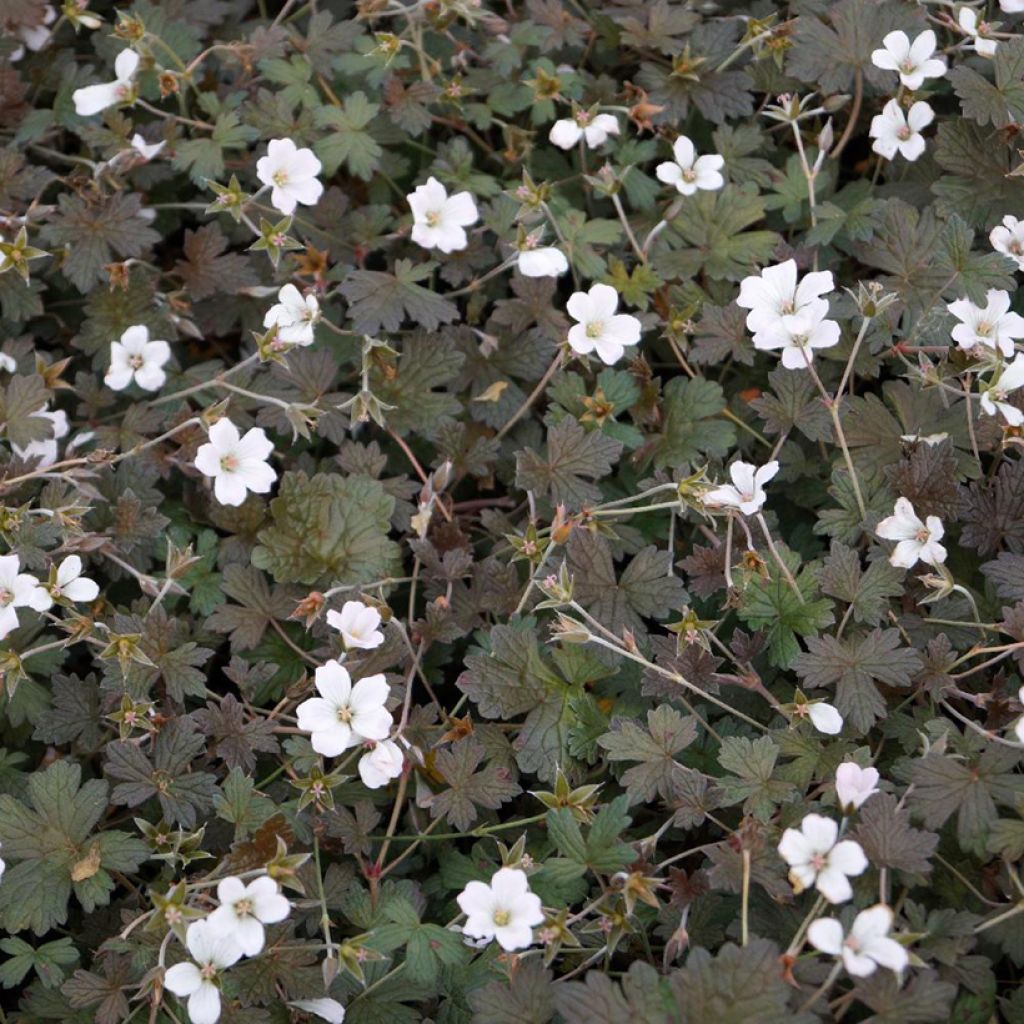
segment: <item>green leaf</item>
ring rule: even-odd
[[[718,759],[721,766],[734,775],[719,779],[726,805],[743,801],[743,812],[764,821],[769,820],[780,804],[793,798],[796,794],[794,783],[773,778],[779,748],[770,737],[763,736],[753,741],[745,737],[724,737]]]
[[[240,150],[249,148],[250,143],[259,138],[260,132],[255,128],[241,123],[238,115],[231,110],[217,115],[212,133],[180,141],[175,146],[173,164],[178,170],[187,170],[192,181],[203,187],[208,180],[221,179],[225,170],[224,150]]]
[[[866,570],[861,569],[860,557],[855,549],[848,547],[840,542],[834,540],[829,554],[824,561],[821,576],[821,588],[823,593],[852,605],[852,616],[856,621],[870,625],[877,625],[885,616],[891,598],[900,596],[903,592],[902,578],[904,573],[891,565],[887,559],[880,558],[869,564]]]
[[[1014,38],[999,44],[991,63],[996,84],[961,62],[949,72],[948,78],[961,102],[964,115],[983,126],[990,124],[995,128],[1003,128],[1016,122],[1024,121],[1024,39]]]
[[[853,838],[860,843],[873,867],[890,869],[924,875],[931,871],[929,859],[938,847],[939,836],[911,827],[909,811],[902,809],[895,796],[888,793],[877,793],[861,808]]]
[[[618,797],[599,811],[585,838],[579,824],[567,807],[547,812],[546,821],[550,837],[562,854],[582,868],[601,873],[612,873],[625,867],[636,859],[637,855],[630,845],[621,841],[621,836],[632,820],[627,813],[628,798],[624,795]]]
[[[256,792],[255,782],[236,766],[231,771],[221,787],[221,792],[213,797],[213,805],[218,817],[235,825],[234,840],[237,842],[246,838],[277,812],[277,806],[273,800]]]
[[[484,769],[479,769],[485,755],[484,747],[475,740],[467,739],[447,750],[441,750],[436,753],[434,766],[446,784],[446,788],[434,795],[430,802],[431,815],[436,818],[442,816],[459,831],[465,831],[478,817],[477,806],[495,810],[521,792],[519,785],[510,777],[509,769],[491,764]]]
[[[700,377],[694,379],[679,376],[669,381],[664,390],[663,424],[654,447],[654,468],[689,469],[703,456],[724,457],[736,441],[735,427],[729,421],[717,418],[727,406],[720,384]]]
[[[310,585],[325,579],[337,585],[366,583],[389,575],[399,554],[396,544],[388,538],[389,520],[394,508],[394,498],[387,494],[381,483],[367,477],[318,474],[310,478],[303,472],[290,472],[283,475],[277,497],[269,504],[273,523],[259,532],[259,544],[253,551],[252,562],[255,567],[269,571],[277,582],[299,582]]]
[[[394,273],[376,271],[356,270],[349,272],[339,289],[350,304],[349,313],[353,320],[353,330],[358,333],[375,334],[383,328],[385,332],[396,332],[406,318],[429,331],[434,331],[443,323],[450,323],[458,318],[460,312],[455,304],[417,283],[430,277],[436,264],[432,262],[417,264],[405,259],[397,259],[394,266]]]
[[[35,441],[52,438],[54,425],[48,417],[36,415],[49,400],[50,394],[41,375],[34,374],[30,376],[13,376],[5,387],[0,392],[0,417],[6,437],[11,444],[24,447]]]
[[[65,937],[34,947],[23,940],[12,937],[0,941],[0,948],[10,957],[0,965],[0,983],[5,988],[13,988],[22,982],[33,968],[44,987],[50,989],[59,986],[66,976],[63,969],[78,962],[78,953],[71,938]]]
[[[332,129],[331,133],[315,143],[314,148],[324,167],[324,174],[331,177],[343,163],[351,173],[369,182],[378,166],[383,152],[380,145],[366,129],[380,109],[380,105],[369,101],[361,90],[345,97],[342,107],[326,106],[317,109],[315,119],[318,127]]]
[[[551,986],[559,1013],[566,1024],[675,1024],[681,1020],[675,1011],[673,999],[664,980],[653,967],[643,962],[633,962],[619,983],[599,970],[587,972],[583,981],[568,981],[563,984]]]

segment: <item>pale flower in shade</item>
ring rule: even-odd
[[[837,768],[835,783],[838,802],[844,814],[848,815],[862,806],[874,793],[878,792],[879,773],[874,767],[862,768],[854,762],[844,762]]]
[[[804,314],[827,316],[828,304],[821,297],[835,289],[831,271],[811,272],[798,279],[798,269],[795,260],[789,259],[780,264],[766,268],[759,274],[746,277],[741,283],[737,305],[749,311],[746,318],[746,326],[755,336],[788,316]]]
[[[592,114],[585,110],[578,110],[573,117],[556,121],[549,134],[549,140],[555,145],[564,150],[572,149],[582,138],[588,148],[593,149],[605,143],[610,136],[618,136],[620,129],[617,118],[610,114]]]
[[[317,298],[312,294],[303,295],[295,285],[288,283],[279,290],[277,303],[269,308],[265,315],[263,323],[265,328],[277,327],[277,339],[281,342],[305,347],[312,344],[315,336],[314,329],[320,318],[320,308]]]
[[[94,85],[75,90],[72,97],[78,116],[92,116],[111,106],[133,101],[135,97],[134,79],[140,62],[139,54],[129,48],[120,52],[115,60],[114,68],[116,77],[114,82]]]
[[[436,248],[446,254],[465,249],[469,243],[466,228],[476,223],[479,215],[473,196],[467,190],[449,196],[444,185],[432,176],[407,196],[414,220],[411,235],[411,240],[428,249]]]
[[[868,861],[860,845],[852,840],[838,841],[838,825],[834,820],[815,814],[808,814],[803,820],[799,829],[788,828],[784,832],[778,847],[779,854],[790,867],[789,879],[797,893],[813,887],[830,903],[839,904],[852,898],[852,888],[848,879],[863,873],[868,868]]]
[[[926,79],[942,77],[946,71],[945,61],[934,56],[936,49],[936,36],[932,30],[926,30],[918,35],[912,42],[904,31],[891,31],[883,39],[883,48],[873,50],[871,57],[872,63],[879,69],[897,71],[901,84],[908,90],[915,91],[921,88]]]
[[[320,998],[303,999],[289,1001],[287,1005],[303,1012],[315,1015],[331,1024],[343,1024],[345,1017],[345,1009],[341,1003],[331,997],[318,997]]]
[[[52,582],[44,585],[53,600],[82,603],[94,601],[99,593],[99,587],[96,582],[82,575],[83,567],[81,558],[77,555],[70,555],[63,559],[51,578]]]
[[[148,162],[158,155],[166,147],[166,141],[151,144],[147,143],[143,136],[139,133],[135,133],[132,138],[130,144],[130,150],[144,161]]]
[[[0,641],[20,625],[16,609],[20,607],[28,607],[40,612],[48,610],[52,605],[52,600],[48,592],[32,574],[20,573],[20,560],[18,554],[0,556]]]
[[[808,941],[818,950],[833,956],[840,956],[847,971],[851,976],[864,977],[872,975],[879,965],[898,972],[907,967],[909,960],[908,952],[901,944],[889,936],[893,922],[893,914],[890,908],[882,903],[859,913],[854,920],[850,933],[844,936],[842,924],[834,918],[819,918],[810,924],[807,934]]]
[[[1024,0],[999,0],[1000,9],[1005,13],[1019,13],[1024,12]]]
[[[15,34],[21,41],[22,45],[9,55],[8,59],[13,63],[23,58],[25,49],[37,52],[45,46],[51,37],[53,31],[48,27],[56,20],[57,12],[51,4],[45,4],[42,18],[38,23],[31,25],[20,25],[15,29]]]
[[[1018,742],[1024,743],[1024,716],[1020,716],[1013,725],[1014,732]],[[1024,705],[1024,685],[1018,690],[1018,702]]]
[[[915,102],[905,114],[898,102],[894,99],[887,102],[880,114],[873,116],[868,135],[873,139],[872,150],[890,161],[898,153],[909,162],[914,162],[924,153],[926,145],[921,131],[933,122],[935,111],[924,101]]]
[[[280,212],[286,215],[293,214],[298,204],[313,206],[319,201],[324,189],[318,178],[322,168],[319,160],[310,148],[297,148],[291,139],[275,139],[268,143],[267,155],[257,160],[257,177],[263,185],[271,188],[271,204]]]
[[[641,322],[633,315],[617,313],[619,298],[618,292],[611,286],[599,283],[592,286],[588,292],[577,291],[568,299],[567,312],[577,323],[570,328],[568,335],[568,343],[573,350],[580,354],[595,353],[606,365],[611,365],[621,359],[626,347],[637,344],[641,335]]]
[[[566,257],[557,247],[538,247],[519,250],[517,257],[517,266],[520,273],[527,277],[553,277],[561,275],[568,270],[569,265]]]
[[[996,377],[988,384],[982,387],[980,397],[980,406],[985,414],[994,416],[1001,413],[1009,425],[1016,427],[1024,424],[1024,411],[1007,401],[1010,393],[1019,390],[1024,384],[1024,354],[1018,354],[1010,364],[999,371]]]
[[[946,549],[940,543],[944,535],[944,528],[940,519],[932,514],[923,521],[918,517],[911,502],[906,497],[900,497],[895,503],[893,515],[879,522],[875,531],[878,537],[898,542],[889,559],[890,563],[897,567],[911,569],[919,560],[936,567],[945,562],[947,555]]]
[[[1014,260],[1019,270],[1024,270],[1024,222],[1011,215],[1004,215],[1001,224],[992,229],[989,236],[990,243],[996,251],[1000,252]]]
[[[166,340],[151,340],[148,328],[142,324],[128,327],[122,334],[120,340],[111,342],[110,366],[104,378],[106,385],[116,391],[125,390],[133,380],[145,391],[158,391],[166,381],[166,374],[163,368],[171,358],[171,348]]]
[[[704,495],[703,502],[706,506],[735,508],[745,515],[753,515],[761,510],[767,497],[764,487],[779,471],[779,463],[773,460],[760,467],[738,460],[731,465],[729,469],[732,484],[719,485]]]
[[[958,22],[961,29],[970,40],[970,44],[979,55],[989,57],[995,54],[998,44],[996,40],[990,37],[990,26],[984,21],[980,19],[976,11],[968,7],[961,7],[958,13]]]
[[[1016,341],[1024,337],[1024,317],[1010,311],[1011,299],[1007,290],[989,289],[986,294],[986,304],[983,308],[964,298],[948,304],[947,310],[960,321],[951,331],[951,336],[960,348],[968,351],[977,347],[986,347],[998,351],[1005,357],[1009,358],[1014,354]]]
[[[753,335],[753,346],[760,351],[779,351],[783,367],[792,370],[806,369],[813,360],[815,350],[833,348],[840,340],[840,328],[837,322],[825,318],[829,308],[826,300],[820,300],[810,304],[795,314],[783,316]]]
[[[56,462],[58,454],[58,441],[68,435],[70,429],[66,413],[62,410],[51,411],[45,405],[30,415],[34,418],[43,418],[51,421],[53,433],[51,437],[29,442],[26,446],[22,446],[12,443],[12,449],[19,459],[28,462],[35,461],[38,468],[45,468]]]
[[[200,472],[214,480],[214,493],[217,501],[224,505],[239,506],[244,502],[249,491],[261,494],[269,492],[276,479],[276,472],[266,461],[275,448],[262,428],[250,428],[243,437],[236,426],[226,417],[217,421],[209,430],[209,442],[199,447],[195,460],[195,466]]]
[[[404,754],[400,747],[390,739],[376,743],[373,749],[362,755],[358,764],[359,775],[364,785],[371,789],[381,788],[401,775],[404,765]]]
[[[382,619],[378,610],[359,601],[346,601],[340,611],[328,610],[326,617],[328,624],[340,632],[345,649],[375,649],[384,642],[384,636],[380,629]]]
[[[231,936],[218,934],[208,920],[203,919],[190,924],[186,933],[186,945],[193,960],[174,965],[166,971],[163,982],[166,989],[180,998],[187,998],[188,1015],[192,1024],[215,1024],[221,1014],[220,978],[223,971],[232,966],[242,957],[243,951]]]
[[[263,949],[265,938],[265,925],[278,923],[286,919],[290,911],[290,903],[279,891],[276,881],[268,876],[261,876],[246,884],[238,877],[228,877],[218,882],[217,895],[220,905],[206,918],[215,936],[231,938],[247,957],[255,956]]]
[[[823,701],[817,701],[807,705],[807,716],[816,730],[826,735],[836,735],[843,729],[843,718],[839,711],[832,705]]]
[[[533,928],[543,922],[544,915],[540,898],[531,892],[526,874],[520,869],[502,868],[493,875],[490,884],[478,881],[470,881],[457,898],[458,905],[467,918],[462,932],[471,938],[489,941],[493,939],[507,952],[525,948],[533,944]]]
[[[298,704],[297,713],[299,729],[310,733],[313,750],[325,756],[337,756],[367,740],[380,741],[387,737],[392,725],[392,717],[386,706],[390,689],[383,674],[369,676],[353,684],[347,671],[337,660],[330,660],[315,671],[315,686],[319,695]]]
[[[720,154],[710,154],[699,156],[691,140],[685,136],[679,136],[673,144],[674,160],[659,164],[656,169],[656,177],[664,183],[674,185],[679,193],[688,197],[699,190],[718,190],[724,186],[724,178],[721,172],[725,162]]]

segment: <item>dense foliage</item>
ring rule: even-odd
[[[1024,1023],[1024,773],[1024,319],[1012,309],[1024,260],[1024,2],[608,0],[134,0],[0,0],[0,1020],[257,1024],[326,1019],[357,1024],[811,1024],[815,1021]]]

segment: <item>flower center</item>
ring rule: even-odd
[[[923,527],[915,533],[915,540],[920,543],[925,544],[930,538],[930,531],[926,528]]]
[[[0,588],[0,606],[6,607],[13,601],[14,595],[10,590],[4,588]]]
[[[697,175],[694,169],[690,168],[691,169],[683,169],[682,176],[682,180],[688,183],[692,183],[696,181]]]
[[[345,724],[349,724],[353,718],[353,712],[351,708],[347,706],[337,708],[337,717],[339,721]]]
[[[441,211],[428,211],[425,216],[425,222],[429,228],[436,228],[440,225],[442,217]]]
[[[861,945],[858,939],[854,935],[849,935],[845,940],[844,945],[854,953],[859,952]]]
[[[814,853],[810,859],[810,864],[815,871],[820,872],[827,866],[828,861],[826,855],[821,853]]]
[[[604,324],[600,321],[592,321],[587,323],[585,331],[587,338],[594,340],[600,338],[604,332]]]
[[[1015,240],[1008,245],[1007,250],[1009,253],[1017,256],[1021,255],[1024,251],[1020,242]]]
[[[200,974],[204,981],[211,981],[216,977],[218,972],[215,964],[211,963],[205,963],[200,969]]]
[[[991,335],[993,331],[993,325],[987,321],[979,321],[976,327],[975,331],[978,336],[987,337]]]
[[[495,925],[502,927],[507,926],[511,919],[511,915],[509,911],[505,909],[497,909],[493,915],[493,921]]]
[[[244,898],[235,902],[234,907],[235,911],[238,916],[251,916],[253,909],[251,899]]]
[[[128,86],[123,84],[116,85],[115,93],[119,100],[124,101],[129,97],[130,91]]]
[[[223,472],[228,473],[236,472],[239,468],[239,462],[237,456],[233,454],[225,454],[220,459],[220,467]]]
[[[134,354],[129,357],[128,361],[130,366],[135,370],[141,369],[144,365],[144,359],[142,355],[138,354]]]
[[[900,62],[899,68],[902,73],[909,74],[916,70],[916,66],[913,60],[909,57]]]
[[[272,179],[276,186],[281,187],[285,187],[289,182],[288,172],[282,169],[277,171],[272,175]]]
[[[783,300],[779,308],[780,315],[793,315],[796,311],[795,300],[791,298],[792,299]]]
[[[911,129],[906,124],[896,130],[896,135],[900,140],[905,141],[909,140],[912,134]]]

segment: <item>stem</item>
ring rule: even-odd
[[[810,1009],[832,985],[838,977],[842,967],[842,961],[837,961],[826,978],[818,988],[812,994],[804,1004],[799,1008],[798,1013],[802,1014]]]
[[[741,945],[745,947],[748,943],[749,934],[748,925],[751,867],[751,857],[750,850],[744,845],[742,852],[742,868],[741,921]]]
[[[610,197],[632,248],[637,257],[643,264],[647,264],[647,256],[644,248],[640,246],[629,223],[620,199],[617,193],[613,192]]]
[[[537,399],[541,395],[559,367],[562,359],[562,353],[560,349],[554,359],[530,394],[516,411],[497,433],[494,439],[499,440],[505,436],[509,431],[529,410]]]
[[[326,901],[321,864],[319,837],[314,831],[313,842],[313,848],[317,879],[318,894],[321,911],[321,926],[327,950],[327,958],[332,960],[334,953],[329,915]]]
[[[775,545],[766,522],[762,513],[757,513],[756,519],[761,528],[768,546],[780,570],[795,594],[800,604],[806,603],[795,579],[785,563]]]

